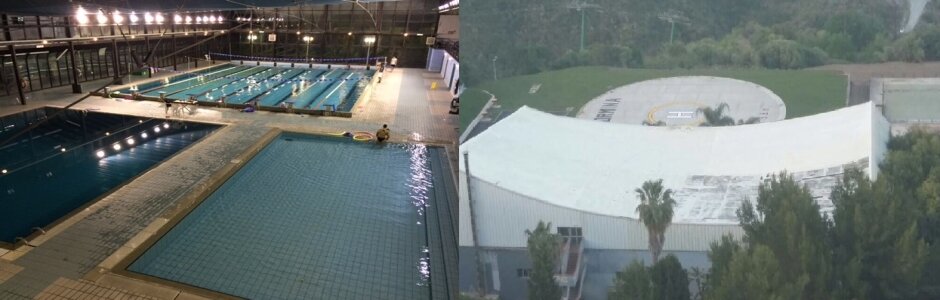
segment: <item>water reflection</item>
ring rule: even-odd
[[[426,211],[430,204],[430,196],[432,185],[432,176],[429,162],[427,156],[427,149],[425,145],[408,145],[404,148],[409,152],[411,164],[410,167],[411,173],[408,181],[409,195],[416,210],[417,219],[416,223],[424,229],[427,224],[427,218]],[[428,286],[430,279],[430,252],[427,244],[422,247],[417,264],[417,268],[419,277],[418,286]],[[429,237],[425,235],[425,242],[428,242]],[[427,230],[423,231],[427,234]]]

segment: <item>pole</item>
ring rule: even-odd
[[[305,59],[305,61],[309,63],[309,40],[304,41],[306,42]]]
[[[585,11],[582,7],[581,12],[581,26],[580,47],[580,51],[582,52],[584,51],[585,31]]]
[[[82,87],[80,83],[79,85],[78,63],[76,59],[75,54],[74,42],[72,40],[68,40],[68,46],[69,58],[71,63],[71,67],[70,71],[72,76],[72,89],[73,93],[82,93]],[[70,38],[74,38],[75,36],[72,31],[69,25],[66,29],[66,36]],[[66,17],[66,23],[71,24],[71,18]]]
[[[369,67],[369,59],[371,48],[371,43],[366,43],[367,45],[367,51],[366,63],[366,68],[368,71]]]
[[[670,20],[671,25],[670,36],[670,44],[674,43],[673,42],[674,26],[675,22],[672,20]]]
[[[79,84],[78,64],[75,55],[75,51],[74,44],[71,40],[68,43],[71,65],[72,85],[72,89],[73,93],[82,93],[83,90],[81,84]]]
[[[112,60],[114,76],[113,77],[116,84],[123,84],[123,78],[121,77],[120,70],[118,54],[119,55],[116,39],[112,39]]]
[[[499,56],[494,56],[494,57],[492,61],[493,65],[493,76],[495,82],[497,80],[496,65],[496,61],[498,57]]]
[[[26,100],[25,95],[23,89],[23,82],[19,70],[19,64],[17,63],[15,47],[12,43],[8,47],[11,53],[11,57],[13,65],[13,70],[15,77],[18,94],[22,105],[26,105]]]

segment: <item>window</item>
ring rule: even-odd
[[[558,233],[560,235],[563,237],[582,237],[582,228],[578,227],[557,227]]]
[[[531,271],[531,269],[517,269],[517,277],[522,278],[529,278],[529,275]]]

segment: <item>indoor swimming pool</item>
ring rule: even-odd
[[[126,87],[115,91],[120,94],[129,96],[134,93],[149,99],[157,99],[162,96],[175,100],[185,100],[194,99],[200,103],[209,104],[244,105],[255,102],[261,107],[301,110],[350,112],[357,102],[359,97],[370,81],[374,70],[345,69],[341,68],[297,68],[224,64],[199,71]]]
[[[163,235],[155,237],[141,247],[150,247],[138,257],[129,257],[127,270],[157,281],[180,283],[217,293],[253,299],[448,299],[456,273],[456,244],[451,201],[456,197],[455,187],[443,148],[418,144],[379,144],[358,142],[344,138],[282,133],[177,223]]]
[[[10,247],[15,242],[47,226],[78,208],[100,197],[209,134],[220,126],[189,122],[168,122],[158,119],[74,110],[68,110],[55,117],[49,117],[60,109],[55,108],[42,108],[0,117],[4,130],[0,131],[0,140],[6,140],[31,124],[45,120],[41,125],[0,146],[0,246]]]

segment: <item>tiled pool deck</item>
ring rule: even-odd
[[[187,120],[225,123],[230,125],[221,129],[64,221],[29,244],[11,252],[0,251],[0,299],[201,299],[176,287],[161,286],[114,274],[109,270],[124,256],[167,222],[167,215],[192,205],[192,196],[209,188],[219,175],[244,163],[247,151],[260,146],[259,142],[275,128],[303,132],[374,131],[383,124],[388,124],[392,131],[394,140],[401,142],[422,142],[446,146],[452,160],[456,156],[457,116],[448,114],[450,95],[446,90],[430,90],[431,82],[439,79],[434,74],[418,69],[398,69],[384,77],[369,100],[357,104],[352,118],[321,117],[265,112],[243,113],[230,109],[199,107],[193,112],[176,117]],[[92,97],[73,108],[162,118],[164,111],[158,102],[119,100]],[[69,86],[30,94],[27,106],[15,105],[13,98],[0,98],[0,115],[44,106],[64,106],[82,95],[70,94]],[[456,284],[456,268],[449,268],[447,276]],[[86,91],[102,83],[85,84]]]

